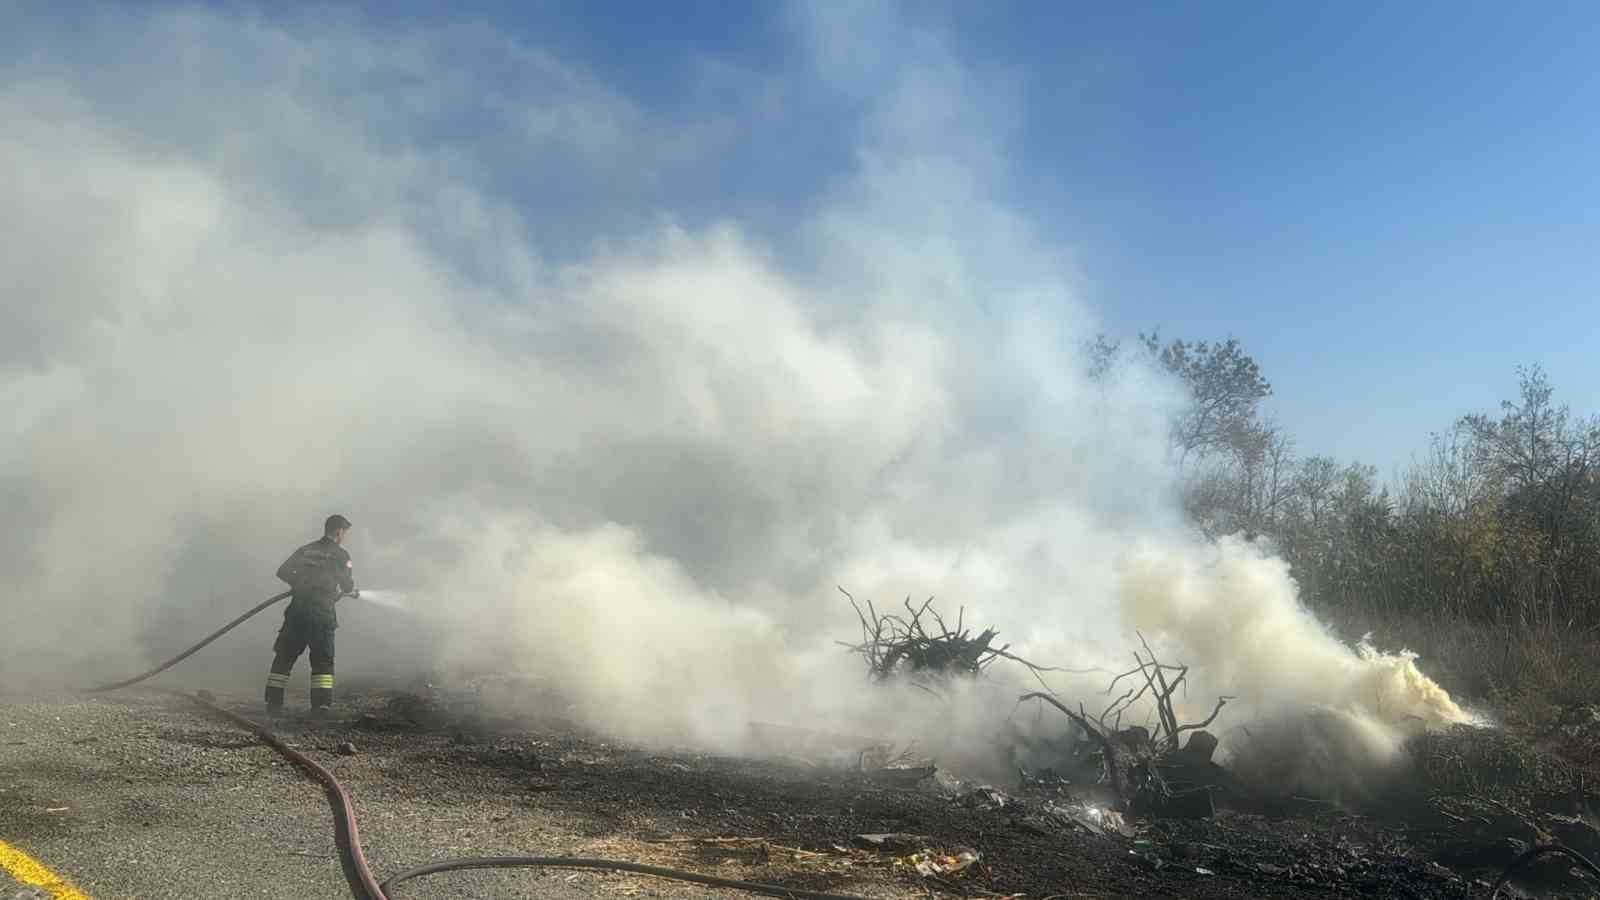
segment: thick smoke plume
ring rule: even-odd
[[[1194,666],[1205,689],[1237,697],[1224,719],[1223,751],[1233,769],[1254,784],[1359,802],[1373,798],[1407,739],[1421,728],[1437,728],[1473,720],[1471,716],[1418,668],[1414,654],[1381,652],[1365,640],[1352,649],[1335,638],[1298,602],[1298,591],[1286,564],[1261,546],[1227,537],[1215,545],[1181,550],[1144,540],[1118,563],[1123,580],[1122,607],[1126,622],[1170,648],[1167,656]],[[1202,710],[1211,698],[1192,695],[1191,712]]]
[[[341,675],[446,662],[521,671],[556,683],[588,722],[634,738],[738,747],[749,719],[851,722],[980,741],[1008,711],[985,700],[960,716],[865,691],[855,663],[830,643],[855,627],[834,585],[876,598],[937,594],[1050,664],[1118,666],[1137,626],[1194,668],[1197,687],[1248,697],[1251,714],[1311,704],[1388,727],[1412,714],[1436,725],[1463,715],[1408,659],[1344,648],[1300,609],[1283,564],[1240,543],[1209,546],[1185,533],[1175,509],[1165,427],[1181,393],[1137,366],[1093,382],[1076,348],[1098,329],[1062,256],[1009,206],[1005,153],[1015,86],[888,8],[846,13],[824,4],[785,19],[800,63],[764,72],[708,64],[669,115],[553,50],[470,26],[411,32],[322,17],[274,24],[199,11],[99,18],[70,34],[14,28],[0,92],[0,217],[20,226],[0,246],[0,398],[9,412],[0,444],[0,554],[12,616],[0,644],[0,677],[63,684],[124,670],[184,645],[253,600],[277,591],[275,565],[335,510],[357,522],[349,541],[362,582],[401,592],[430,628],[423,643],[387,643],[392,603],[349,607],[341,634]],[[822,109],[839,169],[798,169],[755,215],[721,204],[737,160],[779,152],[795,128],[816,135]],[[257,621],[179,677],[256,680],[266,664],[273,622]]]

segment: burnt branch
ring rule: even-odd
[[[1173,696],[1182,688],[1186,693],[1189,667],[1161,662],[1143,635],[1137,633],[1144,652],[1133,651],[1136,667],[1113,677],[1106,693],[1111,694],[1122,680],[1138,675],[1143,681],[1142,686],[1128,689],[1111,701],[1099,715],[1092,718],[1084,711],[1071,717],[1081,725],[1092,720],[1100,733],[1129,734],[1120,729],[1124,714],[1147,695],[1152,699],[1150,715],[1154,720],[1154,729],[1146,735],[1141,727],[1139,743],[1147,743],[1150,754],[1159,754],[1178,749],[1182,735],[1186,732],[1198,731],[1214,722],[1227,702],[1234,698],[1227,696],[1220,697],[1210,714],[1203,721],[1185,724],[1180,723],[1173,705]]]
[[[1105,778],[1125,809],[1130,807],[1137,792],[1136,782],[1139,768],[1138,751],[1123,741],[1120,734],[1093,723],[1081,705],[1077,713],[1048,693],[1033,692],[1021,696],[1018,701],[1019,705],[1030,700],[1040,700],[1058,709],[1077,725],[1099,745]]]
[[[1215,720],[1227,702],[1235,698],[1231,696],[1220,696],[1211,714],[1203,721],[1196,723],[1180,726],[1176,730],[1175,735],[1186,731],[1197,730],[1207,727]]]
[[[1131,702],[1130,698],[1134,698],[1134,692],[1132,688],[1120,697],[1112,702],[1097,718],[1101,726],[1105,727],[1107,717],[1115,710],[1119,716],[1118,722],[1120,722],[1120,712],[1121,708],[1125,702]]]
[[[1121,680],[1136,675],[1141,675],[1149,664],[1142,662],[1140,666],[1118,675],[1113,678],[1105,693],[1110,694]],[[1161,667],[1171,670],[1177,670],[1184,667],[1178,666],[1164,665]]]
[[[1211,724],[1231,697],[1221,697],[1210,715],[1201,723],[1179,724],[1172,702],[1173,695],[1182,687],[1187,697],[1187,677],[1189,670],[1187,666],[1161,663],[1142,633],[1136,632],[1145,652],[1143,657],[1136,650],[1134,655],[1139,667],[1123,676],[1142,673],[1146,680],[1147,690],[1153,694],[1156,715],[1159,723],[1153,742],[1163,751],[1177,749],[1183,732],[1199,730]],[[1175,676],[1169,681],[1166,675],[1175,671]]]
[[[903,674],[927,690],[928,683],[951,677],[979,675],[1000,659],[1023,665],[1046,692],[1053,690],[1044,677],[1045,672],[1088,673],[1099,669],[1074,670],[1040,665],[1010,651],[1010,644],[996,645],[997,629],[987,628],[975,634],[965,625],[965,609],[961,607],[953,629],[933,605],[933,596],[918,604],[907,597],[903,601],[904,612],[879,614],[869,599],[864,606],[840,586],[839,591],[848,599],[860,622],[861,640],[857,643],[837,642],[866,661],[869,678],[882,682]]]

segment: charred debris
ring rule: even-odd
[[[1213,896],[1206,883],[1250,884],[1253,896],[1312,893],[1392,897],[1488,897],[1508,869],[1515,878],[1498,896],[1592,896],[1600,893],[1600,877],[1566,853],[1600,858],[1600,803],[1571,752],[1551,753],[1549,741],[1600,749],[1600,706],[1572,710],[1553,735],[1523,739],[1498,728],[1462,726],[1416,734],[1383,789],[1354,798],[1265,787],[1229,769],[1211,727],[1228,708],[1230,697],[1185,698],[1191,674],[1181,662],[1161,658],[1142,636],[1126,671],[1076,670],[1043,665],[1014,652],[994,628],[969,626],[964,610],[947,617],[931,601],[899,603],[887,609],[849,598],[860,620],[860,639],[839,643],[862,666],[868,687],[901,684],[948,701],[999,665],[1021,667],[1039,688],[1015,697],[1011,727],[991,734],[1001,765],[988,770],[992,781],[964,780],[966,760],[937,758],[918,744],[871,733],[842,734],[770,722],[749,722],[747,755],[718,771],[738,774],[741,765],[777,765],[816,787],[802,793],[812,800],[842,789],[883,810],[900,801],[917,816],[880,818],[872,825],[903,823],[928,833],[831,832],[784,837],[805,844],[806,860],[890,861],[929,885],[969,896],[975,873],[1011,871],[1012,876],[982,876],[991,887],[1012,877],[1026,880],[1017,860],[1028,858],[1048,882],[1059,863],[1043,855],[1074,845],[1077,859],[1121,860],[1118,877],[1153,879],[1186,896]],[[449,676],[385,697],[352,725],[379,741],[396,732],[446,734],[454,749],[495,767],[526,773],[535,791],[556,791],[565,755],[511,737],[536,718],[569,741],[605,741],[554,711],[570,708],[557,688],[489,672],[465,678]],[[1047,683],[1052,674],[1105,677],[1070,701]],[[664,763],[649,783],[699,777],[676,762]],[[1185,720],[1180,711],[1194,707],[1207,713]]]
[[[1219,740],[1209,729],[1233,697],[1217,696],[1203,720],[1183,721],[1174,703],[1188,689],[1188,666],[1159,658],[1141,633],[1130,669],[1109,675],[1102,706],[1068,702],[1045,682],[1046,673],[1085,675],[1103,671],[1044,666],[1012,652],[993,626],[974,632],[959,609],[951,626],[930,599],[881,612],[871,601],[861,602],[840,588],[860,619],[861,639],[840,644],[863,661],[870,682],[902,681],[938,698],[948,697],[953,680],[980,678],[999,660],[1019,665],[1040,684],[1016,700],[1063,715],[1073,728],[1053,748],[1052,765],[1018,769],[1010,786],[964,784],[953,777],[942,783],[955,803],[1009,812],[1034,827],[1067,828],[1122,841],[1150,870],[1175,865],[1208,875],[1207,863],[1236,869],[1245,854],[1263,878],[1312,885],[1369,877],[1372,864],[1347,836],[1364,830],[1372,847],[1420,861],[1441,890],[1466,896],[1563,896],[1600,894],[1600,872],[1588,860],[1600,858],[1600,798],[1586,786],[1582,767],[1496,728],[1465,725],[1417,733],[1405,743],[1403,760],[1379,794],[1360,798],[1308,796],[1246,783],[1216,761]],[[913,758],[880,741],[877,755],[863,754],[858,760],[863,778],[938,787],[936,760]],[[1244,837],[1288,820],[1329,826],[1327,847],[1305,844],[1292,854],[1275,856]],[[1570,712],[1563,735],[1582,731],[1600,749],[1600,705]],[[1216,851],[1195,864],[1195,847]],[[1302,837],[1311,838],[1321,826],[1308,824]]]
[[[1161,662],[1141,635],[1142,651],[1133,652],[1135,667],[1112,677],[1105,694],[1114,698],[1096,714],[1079,705],[1075,711],[1056,695],[1042,676],[1047,673],[1089,674],[1099,669],[1069,669],[1038,664],[1010,651],[1010,644],[997,644],[998,630],[990,626],[975,634],[965,623],[965,608],[958,610],[953,628],[935,607],[933,597],[917,605],[907,598],[898,609],[881,613],[869,599],[864,604],[840,587],[860,620],[861,640],[839,643],[865,662],[869,679],[879,683],[899,679],[935,697],[944,697],[952,680],[982,676],[996,661],[1005,660],[1021,666],[1039,682],[1041,690],[1023,694],[1017,703],[1038,702],[1061,712],[1073,725],[1055,763],[1036,772],[1018,770],[1018,787],[1052,784],[1084,806],[1145,815],[1206,816],[1214,810],[1214,793],[1231,789],[1226,771],[1212,761],[1219,740],[1206,729],[1232,697],[1219,697],[1209,716],[1200,722],[1181,723],[1172,703],[1175,695],[1187,686],[1188,667]],[[1146,699],[1153,708],[1144,724],[1124,724],[1124,718]]]

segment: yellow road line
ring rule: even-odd
[[[53,900],[90,900],[87,896],[63,878],[20,850],[0,840],[0,867],[10,874],[12,878],[24,885],[40,888],[46,891]]]

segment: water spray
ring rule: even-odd
[[[389,609],[404,610],[410,610],[409,593],[400,591],[362,589],[359,594],[359,598]]]

